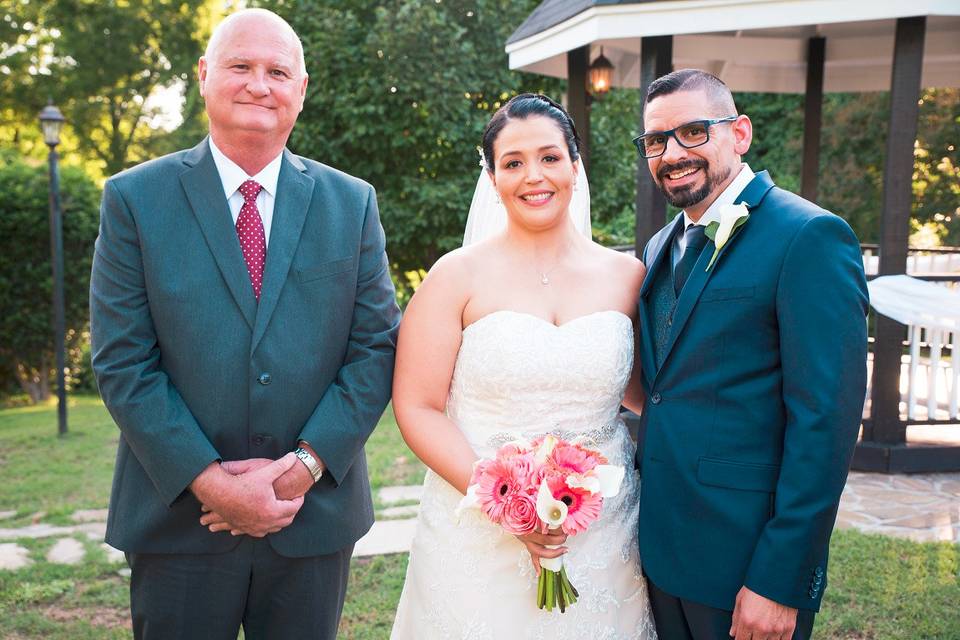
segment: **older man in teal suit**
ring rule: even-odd
[[[644,113],[645,132],[635,141],[662,193],[683,212],[650,240],[642,254],[649,271],[640,294],[641,352],[646,399],[641,422],[645,435],[636,455],[642,478],[640,525],[641,558],[661,639],[734,637],[740,640],[808,638],[825,588],[829,540],[860,423],[865,387],[867,294],[858,241],[844,220],[774,185],[766,172],[755,173],[740,160],[751,144],[752,126],[747,116],[737,115],[731,93],[719,79],[700,70],[679,70],[657,80],[649,86]]]
[[[353,545],[372,525],[373,514],[363,446],[389,399],[398,317],[374,192],[368,184],[284,149],[303,103],[307,82],[302,49],[294,31],[277,15],[259,9],[236,13],[217,27],[197,71],[210,122],[210,136],[194,148],[145,163],[111,178],[105,185],[91,284],[93,363],[103,399],[121,431],[106,537],[110,544],[125,551],[131,566],[131,607],[136,638],[236,638],[242,624],[247,638],[335,638]]]

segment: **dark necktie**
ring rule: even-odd
[[[705,233],[706,228],[702,225],[692,224],[685,231],[685,238],[686,244],[684,252],[681,258],[674,269],[674,285],[675,295],[679,297],[684,285],[692,271],[707,241]]]
[[[262,189],[261,185],[252,180],[247,180],[238,188],[244,199],[244,203],[241,208],[236,223],[236,229],[255,297],[258,302],[261,292],[266,250],[265,235],[262,220],[256,205],[256,198]]]

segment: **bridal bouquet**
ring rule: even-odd
[[[513,535],[524,535],[536,531],[545,533],[550,529],[560,529],[568,536],[576,535],[586,530],[599,517],[604,499],[615,496],[619,491],[625,472],[624,467],[607,464],[606,458],[596,451],[547,435],[530,443],[514,442],[501,447],[494,458],[476,462],[468,490],[457,510],[458,516],[466,508],[477,508],[491,521]],[[561,558],[541,558],[537,595],[537,607],[551,611],[557,605],[563,613],[580,596],[569,580]]]

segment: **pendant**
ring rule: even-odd
[[[543,273],[542,272],[540,281],[542,285],[549,285],[549,280],[547,274]]]

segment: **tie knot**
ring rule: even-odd
[[[246,180],[240,185],[239,190],[244,199],[245,203],[254,203],[258,195],[263,188],[260,184],[253,180]]]
[[[685,231],[686,249],[693,249],[699,252],[706,244],[707,238],[705,234],[706,228],[705,226],[697,224],[691,224]]]

